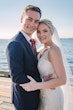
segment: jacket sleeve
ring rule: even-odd
[[[11,75],[12,81],[19,84],[29,82],[29,79],[28,79],[26,74],[24,73],[23,72],[23,67],[24,69],[23,64],[23,49],[21,45],[17,42],[14,41],[12,42],[8,45],[7,52],[7,57],[10,71]]]

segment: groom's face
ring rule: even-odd
[[[29,10],[24,14],[25,15],[21,17],[22,29],[27,35],[31,36],[33,33],[34,32],[35,32],[38,26],[40,18],[40,16],[39,12],[34,11],[30,10]]]

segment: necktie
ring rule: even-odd
[[[36,53],[35,48],[36,50],[35,44],[35,40],[34,39],[30,39],[31,44],[31,48],[32,48],[34,55]]]

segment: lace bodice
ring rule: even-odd
[[[40,73],[41,77],[46,76],[52,73],[55,77],[55,74],[53,73],[55,73],[52,65],[48,58],[48,53],[49,55],[50,48],[48,48],[43,50],[42,50],[38,56],[39,56],[38,61],[38,69]]]
[[[54,89],[48,89],[50,88],[45,89],[41,89],[40,92],[40,105],[38,110],[63,110],[63,95],[60,87],[58,87]],[[43,50],[42,50],[38,56],[38,68],[41,78],[44,76],[46,76],[50,74],[53,74],[54,77],[56,77],[55,70],[54,72],[53,66],[49,59],[48,60],[49,51],[50,53],[50,48],[48,48]]]

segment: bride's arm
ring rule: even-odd
[[[49,57],[54,69],[56,76],[56,78],[50,80],[45,82],[36,82],[32,77],[28,76],[28,77],[30,80],[30,82],[25,84],[21,85],[26,91],[33,91],[39,89],[55,88],[62,85],[66,83],[66,76],[65,69],[63,63],[62,56],[60,51],[58,47],[57,48],[53,48],[50,52],[50,53]]]
[[[53,47],[50,52],[49,55],[50,60],[53,66],[55,72],[56,78],[53,79],[49,81],[43,83],[43,87],[48,88],[54,88],[58,86],[60,86],[66,83],[66,74],[63,62],[61,53],[59,48],[57,47]]]
[[[50,60],[50,62],[51,62],[55,72],[56,77],[46,82],[42,82],[44,83],[42,84],[41,85],[42,90],[44,88],[55,88],[59,86],[64,85],[66,82],[66,74],[63,62],[61,52],[59,48],[57,47],[53,47],[50,51],[49,56],[48,56]]]
[[[24,90],[28,91],[32,91],[40,89],[44,89],[46,87],[43,87],[44,82],[38,82],[34,80],[31,76],[27,76],[27,78],[31,81],[29,82],[24,84],[20,84],[20,85]],[[51,74],[47,76],[44,76],[45,81],[48,81],[54,78],[52,76]],[[56,88],[52,88],[50,89],[54,89]]]

